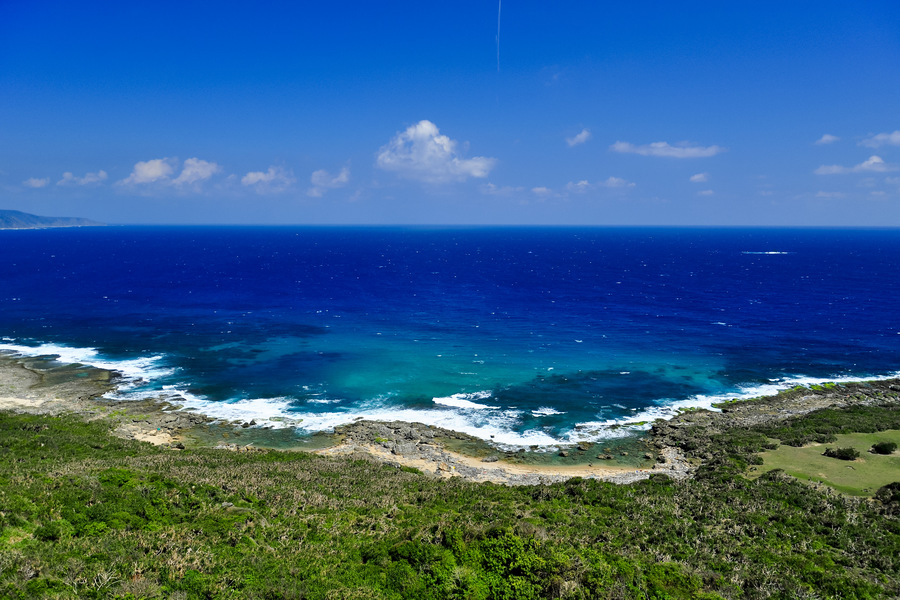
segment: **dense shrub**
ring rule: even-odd
[[[851,447],[846,447],[844,448],[827,448],[822,455],[829,457],[848,461],[857,459],[860,455],[859,451]]]
[[[34,533],[35,538],[42,541],[56,541],[71,537],[75,532],[75,528],[67,520],[61,519],[50,522],[36,529]]]
[[[894,482],[879,488],[875,495],[876,499],[881,502],[887,512],[891,514],[900,514],[900,482]]]
[[[256,599],[345,598],[388,599],[515,598],[677,599],[827,597],[879,599],[900,597],[900,531],[893,510],[900,510],[900,482],[880,489],[877,502],[860,501],[810,487],[776,471],[750,481],[738,470],[767,438],[756,433],[721,434],[722,452],[706,478],[678,481],[659,475],[634,485],[615,485],[588,479],[531,487],[513,487],[434,478],[372,463],[285,452],[226,452],[203,449],[176,451],[108,437],[103,426],[70,419],[22,417],[0,413],[0,555],[0,599],[13,598],[241,598]]]
[[[871,452],[877,454],[884,455],[888,455],[893,453],[897,448],[897,444],[893,442],[878,442],[873,444],[871,448]]]
[[[836,435],[850,433],[869,433],[900,428],[900,411],[894,406],[854,406],[843,409],[822,409],[784,422],[753,428],[769,437],[781,440],[782,444],[799,447],[809,443],[828,443],[836,441]]]

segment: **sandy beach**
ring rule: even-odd
[[[370,457],[382,462],[417,469],[430,475],[444,478],[459,477],[480,482],[486,481],[511,485],[531,485],[558,482],[577,477],[624,483],[645,479],[657,472],[677,479],[689,476],[695,467],[684,459],[677,449],[667,447],[646,455],[646,466],[639,468],[619,464],[599,452],[599,448],[582,446],[583,450],[573,449],[572,452],[583,452],[581,464],[568,465],[548,464],[525,464],[513,461],[518,456],[507,457],[500,451],[489,452],[486,456],[473,457],[448,448],[447,437],[460,438],[461,434],[415,423],[361,421],[336,429],[336,436],[340,441],[337,445],[317,451],[320,455]],[[479,440],[469,440],[476,446],[480,443],[483,451],[491,447]]]

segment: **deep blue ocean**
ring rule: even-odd
[[[0,349],[120,369],[127,377],[118,397],[174,396],[183,406],[230,419],[255,420],[262,426],[291,427],[301,436],[362,417],[424,422],[466,432],[509,445],[546,445],[621,435],[629,429],[609,425],[646,422],[685,406],[707,406],[718,399],[756,395],[798,383],[888,376],[900,370],[900,230],[572,228],[108,227],[0,232]]]

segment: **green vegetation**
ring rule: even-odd
[[[885,455],[889,455],[896,451],[898,444],[894,442],[886,441],[881,441],[873,444],[870,451],[875,454]]]
[[[827,409],[814,412],[802,418],[789,421],[776,425],[758,428],[760,432],[770,437],[780,439],[782,443],[794,446],[800,446],[810,443],[834,443],[837,435],[845,433],[871,433],[893,429],[900,429],[900,411],[894,406],[858,406],[841,410],[835,409]]]
[[[838,435],[858,432],[865,433],[875,433],[887,430],[900,430],[900,410],[896,405],[872,406],[854,406],[844,409],[822,409],[800,417],[771,424],[763,424],[750,427],[736,427],[723,432],[711,432],[701,425],[692,425],[679,428],[677,438],[670,439],[670,443],[678,444],[689,456],[704,460],[701,471],[726,471],[736,474],[745,472],[749,465],[761,465],[764,461],[758,454],[768,450],[773,450],[780,444],[798,447],[814,443],[822,444],[836,442]],[[871,435],[869,444],[881,440]],[[794,393],[790,390],[779,395]],[[859,450],[868,450],[868,446]]]
[[[877,491],[875,498],[883,504],[885,512],[896,516],[900,516],[900,482],[893,482],[882,487]]]
[[[860,452],[852,447],[832,448],[828,447],[823,453],[824,456],[841,460],[850,461],[855,460],[860,457]]]
[[[695,479],[677,483],[661,475],[625,487],[579,479],[548,486],[511,488],[458,480],[434,480],[420,473],[379,464],[276,451],[232,452],[203,449],[179,451],[111,437],[105,424],[74,419],[0,414],[0,598],[261,598],[435,598],[507,599],[548,598],[890,598],[900,596],[900,484],[879,489],[876,503],[805,485],[776,470],[750,481],[736,468],[758,444],[760,432],[736,432],[726,445],[731,458],[706,464]]]
[[[859,496],[872,496],[879,487],[900,479],[900,456],[888,456],[872,454],[865,451],[877,440],[900,439],[900,429],[875,433],[860,433],[839,435],[835,441],[840,447],[851,448],[859,453],[859,458],[849,463],[824,456],[821,444],[799,447],[783,445],[761,454],[762,464],[754,468],[754,473],[762,473],[776,469],[802,480],[818,483],[824,483],[844,493]]]

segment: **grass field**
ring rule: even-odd
[[[764,464],[756,467],[751,473],[758,475],[778,468],[801,480],[823,483],[843,493],[858,496],[872,496],[878,488],[889,483],[900,480],[900,450],[886,457],[867,452],[875,442],[890,441],[900,444],[900,430],[889,430],[876,433],[859,433],[838,435],[836,442],[825,444],[813,444],[802,447],[780,445],[777,449],[761,453]],[[837,448],[852,447],[860,452],[860,457],[852,462],[823,456],[826,447]]]

